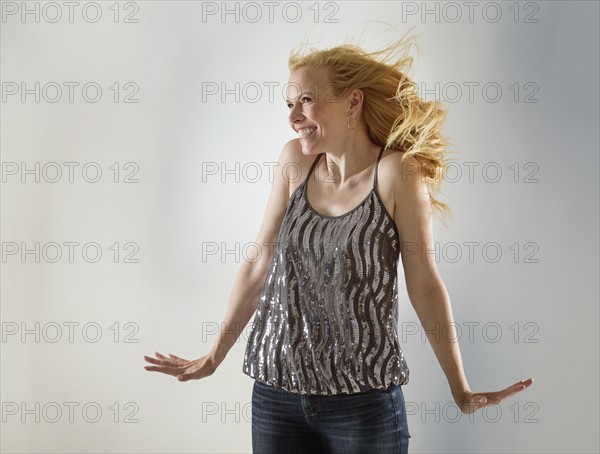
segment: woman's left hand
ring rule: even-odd
[[[463,413],[470,414],[486,406],[494,404],[498,404],[505,399],[522,391],[533,384],[533,378],[528,378],[530,379],[520,381],[510,386],[503,390],[495,392],[480,392],[478,393],[470,391],[463,392],[455,401]]]

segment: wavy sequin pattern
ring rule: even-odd
[[[383,152],[382,146],[375,167],[373,189],[359,205],[342,216],[324,216],[311,207],[306,195],[306,184],[320,156],[315,159],[305,180],[296,189],[290,198],[271,260],[247,343],[242,368],[243,373],[264,384],[301,394],[320,395],[350,394],[385,388],[393,384],[408,384],[409,370],[398,340],[397,327],[398,306],[397,279],[397,265],[400,252],[398,230],[377,193],[377,167]]]

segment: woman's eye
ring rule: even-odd
[[[305,96],[301,98],[302,101],[306,100],[310,101],[311,99],[310,97],[306,96]],[[293,106],[293,104],[289,103],[287,105],[288,108],[292,108]]]

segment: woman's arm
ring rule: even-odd
[[[401,153],[393,153],[385,170],[390,176],[387,180],[392,182],[392,191],[394,195],[394,208],[393,216],[400,236],[402,259],[408,295],[448,382],[453,398],[463,412],[470,413],[488,404],[498,403],[505,398],[524,389],[533,383],[532,379],[518,382],[502,391],[489,393],[475,393],[471,391],[464,371],[448,293],[436,267],[432,227],[432,210],[427,187],[415,158],[407,159],[404,163],[400,161]]]
[[[277,166],[274,173],[274,177],[269,198],[260,229],[255,242],[258,246],[257,255],[250,256],[242,265],[234,281],[227,311],[218,336],[208,355],[215,368],[221,363],[238,338],[257,308],[261,292],[286,210],[289,199],[289,190],[290,186],[284,172],[288,165],[298,161],[298,151],[297,138],[287,142],[281,151]]]
[[[263,220],[256,240],[257,248],[256,253],[243,262],[234,280],[226,313],[216,340],[208,353],[200,358],[192,361],[186,360],[174,355],[167,357],[156,352],[157,359],[145,356],[145,360],[156,366],[145,366],[146,370],[160,372],[175,376],[181,381],[203,378],[212,374],[221,363],[238,338],[257,308],[264,281],[277,239],[282,221],[286,211],[289,198],[289,184],[284,173],[287,164],[298,161],[298,147],[294,140],[289,140],[283,148],[280,155]]]

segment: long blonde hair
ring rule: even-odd
[[[328,84],[332,87],[332,94],[337,97],[345,96],[357,88],[364,92],[363,105],[363,115],[370,140],[382,146],[403,151],[402,161],[414,156],[428,188],[429,196],[433,209],[442,213],[442,218],[451,213],[450,207],[432,197],[440,190],[439,185],[447,169],[446,148],[450,142],[441,135],[442,124],[447,114],[440,101],[424,101],[419,97],[415,82],[406,75],[412,64],[413,58],[407,55],[413,40],[403,38],[384,48],[373,52],[367,52],[354,44],[344,44],[322,50],[311,48],[309,53],[302,55],[295,47],[289,55],[288,64],[290,72],[302,67],[325,68],[329,76]],[[394,59],[396,49],[404,52],[400,58]],[[379,55],[384,57],[378,60]]]

